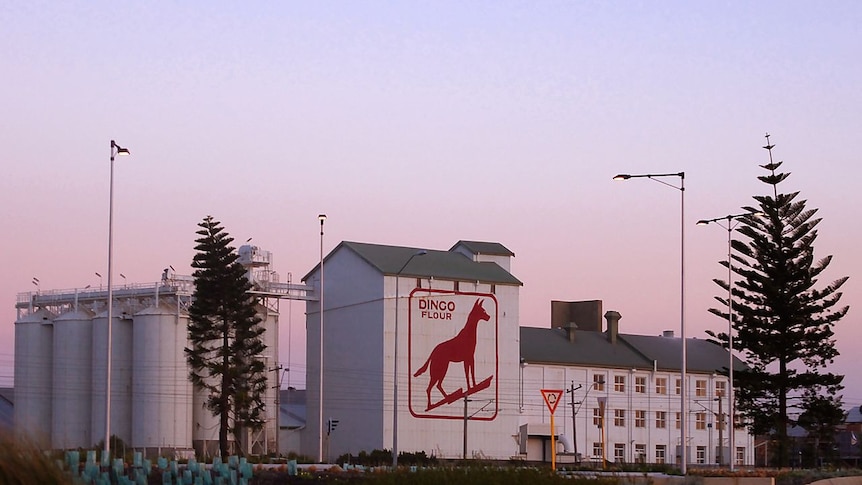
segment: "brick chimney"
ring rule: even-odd
[[[621,314],[616,311],[610,310],[605,313],[604,316],[607,322],[607,328],[608,340],[611,344],[615,345],[616,344],[619,331],[619,321],[621,318]]]

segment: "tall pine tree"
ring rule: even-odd
[[[219,449],[222,457],[229,456],[228,437],[232,433],[237,444],[241,443],[241,432],[243,428],[261,429],[265,418],[263,397],[266,389],[265,364],[262,355],[265,348],[263,341],[264,328],[257,314],[256,299],[247,292],[252,288],[235,248],[229,245],[233,240],[210,215],[200,223],[193,262],[195,285],[193,300],[189,310],[190,323],[188,329],[191,347],[184,349],[190,369],[190,378],[195,387],[208,393],[206,406],[219,420]]]
[[[827,367],[838,354],[835,344],[833,327],[847,312],[850,307],[836,307],[842,295],[839,290],[848,278],[842,277],[820,289],[815,288],[819,276],[830,264],[832,257],[814,260],[814,243],[820,218],[815,218],[816,209],[806,209],[806,201],[798,199],[799,192],[780,193],[778,186],[791,174],[777,172],[783,162],[772,162],[772,146],[767,135],[768,164],[760,166],[770,174],[757,178],[771,187],[771,195],[753,196],[758,207],[745,207],[749,212],[762,214],[742,217],[738,232],[749,240],[733,240],[733,272],[740,276],[732,292],[736,317],[733,322],[734,349],[744,354],[749,369],[734,372],[734,384],[737,389],[738,409],[754,434],[771,435],[778,445],[770,446],[776,466],[789,466],[788,427],[796,424],[796,418],[815,406],[818,414],[824,414],[823,405],[839,407],[843,376],[828,372]],[[726,297],[715,297],[725,307],[709,310],[727,321]],[[728,337],[725,333],[706,332],[727,346]],[[714,280],[726,292],[729,287],[726,281]],[[825,395],[829,399],[813,399],[812,395]]]

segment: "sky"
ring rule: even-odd
[[[157,282],[165,266],[189,275],[198,222],[212,214],[239,243],[249,239],[274,255],[274,270],[296,282],[319,261],[319,213],[328,215],[323,242],[326,253],[344,240],[446,250],[459,240],[499,241],[515,253],[511,272],[524,283],[520,293],[521,325],[549,327],[551,300],[603,300],[604,309],[621,312],[620,332],[649,335],[680,329],[681,231],[684,227],[686,336],[706,339],[705,330],[726,330],[726,322],[708,313],[722,291],[711,279],[726,278],[727,231],[717,226],[695,226],[697,220],[734,214],[770,188],[757,180],[768,157],[764,135],[770,133],[774,156],[791,175],[779,188],[800,193],[821,219],[815,257],[835,256],[819,285],[849,275],[842,302],[852,308],[835,329],[839,356],[828,370],[845,376],[844,404],[862,405],[862,379],[853,356],[862,333],[859,325],[862,227],[858,213],[861,169],[854,140],[862,130],[862,30],[862,3],[851,1],[690,2],[686,1],[185,2],[11,1],[0,4],[0,150],[0,243],[4,274],[0,288],[0,385],[12,385],[16,294],[34,290],[34,276],[45,290],[101,284],[95,273],[107,274],[110,139],[131,150],[131,156],[116,159],[114,173],[114,280]],[[292,385],[304,384],[304,305],[292,302],[279,349]],[[684,215],[679,191],[646,179],[612,182],[615,173],[685,173]]]

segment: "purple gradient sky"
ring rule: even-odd
[[[855,1],[793,2],[392,2],[150,2],[12,2],[0,6],[0,63],[4,90],[0,90],[0,196],[4,279],[0,280],[0,305],[7,324],[0,326],[0,385],[11,384],[16,293],[31,290],[34,275],[46,290],[97,285],[107,266],[109,142],[112,138],[132,150],[132,157],[118,159],[115,176],[115,277],[124,272],[130,282],[154,282],[168,264],[189,275],[197,222],[212,213],[240,243],[248,238],[273,253],[281,279],[302,277],[318,260],[318,213],[327,213],[325,250],[344,240],[447,249],[459,239],[499,241],[514,251],[513,273],[525,283],[520,295],[522,325],[548,326],[551,300],[603,299],[605,309],[622,313],[621,331],[648,335],[679,328],[679,192],[646,180],[611,182],[614,173],[686,172],[686,259],[688,336],[705,338],[704,329],[725,329],[725,322],[706,313],[719,289],[710,279],[725,277],[726,232],[717,227],[695,227],[696,220],[734,213],[768,188],[756,180],[766,159],[763,134],[769,131],[790,176],[783,191],[799,190],[822,218],[816,256],[836,256],[822,282],[849,274],[843,302],[857,307],[836,327],[840,356],[831,370],[846,375],[845,403],[862,404],[862,384],[852,350],[861,339],[858,275],[862,274],[858,139],[862,109],[861,4]],[[293,304],[292,383],[299,383],[305,368],[303,304]],[[281,358],[287,359],[286,331]]]

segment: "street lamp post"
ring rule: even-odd
[[[682,475],[686,475],[688,458],[687,447],[687,381],[687,349],[685,319],[685,226],[684,222],[685,216],[685,172],[676,173],[642,174],[618,174],[612,179],[617,180],[627,180],[633,178],[647,178],[680,191],[680,275],[680,327],[682,347],[681,354],[681,372],[680,403],[681,409],[680,432],[680,443],[681,449],[680,462],[680,470]],[[667,177],[680,177],[680,186],[673,185],[660,179]]]
[[[415,257],[427,254],[427,250],[419,250],[411,255],[402,266],[395,274],[395,284],[396,288],[395,303],[395,310],[394,333],[393,374],[394,378],[393,385],[393,427],[392,450],[392,463],[393,469],[397,468],[398,460],[398,446],[397,442],[398,434],[398,339],[399,301],[400,297],[399,288],[399,279],[401,274]]]
[[[324,263],[323,254],[324,232],[324,223],[327,217],[324,213],[318,216],[320,224],[320,273],[319,308],[320,313],[319,358],[319,445],[318,462],[322,464],[324,459],[323,450],[323,442],[324,438],[323,423],[323,413],[324,357]]]
[[[699,220],[696,225],[707,225],[711,223],[715,223],[727,230],[728,292],[727,302],[728,310],[728,341],[729,361],[728,372],[729,384],[728,395],[729,449],[729,467],[732,472],[735,466],[735,424],[734,420],[735,414],[734,391],[733,331],[732,276],[732,241],[731,237],[732,231],[736,226],[735,221],[740,218],[752,215],[756,215],[759,213],[740,213],[742,214],[731,215],[710,219]],[[721,221],[725,221],[723,225]]]
[[[110,454],[111,401],[112,347],[112,317],[113,298],[112,277],[113,239],[113,196],[114,164],[115,156],[120,155],[126,156],[130,154],[129,150],[120,146],[112,139],[110,142],[110,171],[109,196],[108,252],[107,285],[107,351],[106,374],[106,410],[105,450],[106,456]]]

